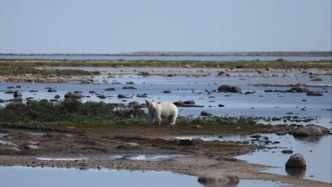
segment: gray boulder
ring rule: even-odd
[[[323,96],[324,95],[323,92],[319,91],[308,91],[307,94],[307,96]]]
[[[82,93],[75,93],[69,92],[64,95],[65,99],[81,99],[83,97]]]
[[[329,129],[321,126],[315,125],[309,125],[311,126],[301,127],[292,131],[290,131],[290,135],[291,133],[294,137],[298,137],[315,136],[320,136],[324,135],[329,134]]]
[[[293,154],[288,160],[285,165],[286,168],[301,168],[305,169],[306,167],[306,162],[304,158],[301,154],[297,153],[298,154]]]
[[[242,91],[239,87],[235,86],[226,85],[222,85],[218,87],[218,91],[220,92],[224,92],[237,93],[242,93]]]
[[[290,92],[305,93],[309,92],[309,89],[304,87],[293,87],[288,91]]]

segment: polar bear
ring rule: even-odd
[[[159,125],[160,123],[161,125],[161,118],[167,118],[169,123],[169,124],[174,125],[178,116],[178,110],[176,106],[172,103],[165,102],[159,104],[153,100],[146,100],[146,105],[148,109],[148,123],[151,124],[155,121],[157,121]]]

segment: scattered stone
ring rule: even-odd
[[[102,94],[101,94],[96,96],[101,99],[106,99],[108,97]]]
[[[132,108],[136,108],[140,107],[140,103],[136,101],[135,101],[128,103],[128,107]]]
[[[178,145],[183,146],[190,146],[194,145],[194,142],[192,140],[184,139],[182,140],[177,141],[179,142]]]
[[[117,97],[121,99],[124,98],[131,98],[122,94],[119,94]]]
[[[8,149],[7,150],[15,152],[20,152],[21,150],[17,147],[8,147]]]
[[[293,154],[288,160],[285,165],[286,168],[301,168],[305,169],[306,167],[306,162],[304,158],[301,154],[297,153],[298,154]]]
[[[308,88],[302,87],[293,87],[289,90],[287,91],[289,92],[293,92],[302,93],[306,93],[310,90]]]
[[[239,177],[233,174],[221,173],[217,173],[219,174],[207,174],[198,178],[198,182],[204,185],[205,186],[234,186],[238,184],[240,180]]]
[[[148,97],[148,94],[144,93],[145,94],[137,94],[136,97],[139,97],[144,98]]]
[[[56,92],[58,91],[54,88],[50,88],[49,87],[48,92]]]
[[[9,141],[6,141],[0,140],[0,145],[7,146],[16,147],[20,147],[18,145]]]
[[[242,93],[241,89],[239,87],[235,86],[225,85],[221,85],[223,86],[219,86],[218,89],[219,92],[225,92],[238,93]]]
[[[202,111],[200,115],[202,116],[206,116],[210,117],[213,116],[211,113],[206,111]]]
[[[134,90],[138,89],[132,86],[126,86],[121,89],[130,89]]]
[[[111,87],[110,88],[106,88],[105,91],[115,91],[115,88]]]
[[[27,144],[26,147],[27,148],[30,150],[37,150],[40,148],[38,147],[40,146],[36,145]]]
[[[127,84],[136,84],[132,81],[128,81],[128,82],[125,83]]]
[[[122,145],[118,145],[117,148],[118,149],[138,149],[139,148],[139,144],[138,143],[130,142],[132,143],[127,143]]]
[[[307,91],[307,96],[323,96],[324,95],[323,92],[319,91],[309,91],[308,93]]]
[[[13,95],[14,97],[15,98],[22,97],[22,93],[19,91],[14,91]]]
[[[282,150],[282,153],[287,154],[292,154],[294,152],[291,150]]]
[[[82,93],[75,93],[69,92],[65,94],[64,97],[66,99],[81,99],[83,97]]]
[[[329,129],[321,126],[315,125],[311,125],[309,126],[304,127],[300,127],[297,129],[293,130],[288,133],[292,134],[295,137],[315,136],[319,136],[326,135],[330,132]]]

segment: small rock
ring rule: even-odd
[[[210,112],[204,111],[202,111],[201,114],[201,116],[209,116],[207,117],[213,116]]]
[[[118,149],[138,149],[139,148],[139,144],[138,143],[130,142],[132,143],[127,143],[122,145],[118,145],[117,148]]]
[[[282,150],[282,153],[287,154],[292,154],[294,152],[291,150]]]
[[[110,88],[106,88],[105,91],[115,91],[115,88],[111,87]]]
[[[308,93],[307,91],[307,96],[323,96],[324,95],[323,92],[319,91],[309,91]]]
[[[222,174],[207,174],[198,178],[198,182],[204,185],[205,186],[231,186],[236,185],[238,184],[240,180],[236,175],[224,173],[220,173]]]
[[[21,97],[22,97],[22,93],[19,91],[15,91],[13,94],[14,98]]]
[[[27,147],[27,148],[31,150],[38,150],[39,148],[39,146],[35,145],[31,145],[29,144],[25,146]]]

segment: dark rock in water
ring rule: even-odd
[[[136,97],[139,97],[144,98],[148,97],[148,94],[144,93],[145,94],[137,94]]]
[[[122,94],[119,94],[117,97],[121,99],[122,98],[131,98]]]
[[[225,92],[238,93],[242,93],[241,89],[239,87],[235,86],[225,85],[221,85],[223,86],[219,86],[218,89],[219,92]]]
[[[293,92],[302,93],[306,93],[310,90],[308,88],[302,87],[293,87],[289,90],[287,91],[289,92]]]
[[[126,86],[122,88],[125,89],[131,89],[135,90],[138,89],[132,86]]]
[[[108,97],[102,94],[99,95],[97,97],[101,99],[106,99]]]
[[[330,132],[329,129],[321,126],[314,125],[310,125],[310,126],[303,127],[299,127],[298,129],[293,130],[288,133],[292,134],[295,137],[315,136],[319,136],[326,135]]]
[[[14,98],[21,97],[22,97],[22,93],[19,91],[15,91],[13,94]]]
[[[115,91],[115,88],[111,87],[110,88],[106,88],[105,91]]]
[[[240,180],[237,175],[224,173],[219,173],[217,174],[207,174],[198,178],[198,182],[204,185],[205,186],[215,186],[213,187],[222,186],[234,186],[238,184]]]
[[[226,72],[222,71],[220,71],[219,73],[218,71],[218,76],[225,76],[229,77],[231,75]]]
[[[282,153],[287,154],[292,154],[294,152],[291,150],[282,150]]]
[[[66,98],[64,99],[80,99],[84,96],[80,93],[75,93],[69,92],[67,93],[66,93],[64,97]]]
[[[288,160],[285,165],[286,168],[301,168],[305,169],[306,167],[306,162],[304,158],[301,154],[297,153],[298,154],[293,154]]]
[[[195,103],[195,101],[193,100],[190,100],[182,102],[185,104],[192,105],[196,104]]]
[[[178,107],[205,107],[200,105],[195,105],[195,101],[191,100],[187,101],[177,101],[172,104],[176,105]]]
[[[219,104],[218,107],[225,107],[225,105],[221,104]]]
[[[323,92],[319,91],[309,91],[308,93],[307,91],[307,96],[323,96],[324,95]]]
[[[163,93],[168,94],[172,93],[171,92],[170,90],[166,90],[164,91],[163,92]]]
[[[57,92],[57,90],[53,88],[49,88],[48,91],[49,92]]]
[[[208,117],[213,116],[210,112],[204,111],[202,111],[201,114],[201,116],[210,116]]]

